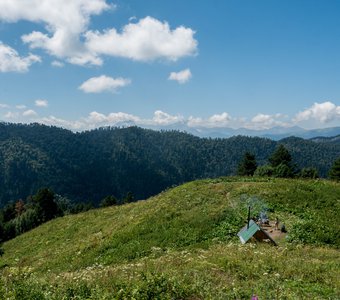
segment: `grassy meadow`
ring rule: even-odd
[[[308,180],[265,178],[226,177],[191,182],[168,190],[147,200],[129,204],[94,210],[53,220],[4,244],[4,256],[0,258],[0,299],[250,299],[253,292],[261,299],[340,299],[340,226],[337,219],[340,214],[340,184],[323,180]],[[278,218],[285,223],[288,233],[277,240],[279,246],[275,247],[264,243],[249,243],[241,246],[236,234],[246,222],[248,204],[252,207],[253,215],[265,209],[271,219]]]

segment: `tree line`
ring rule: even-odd
[[[309,178],[314,179],[319,178],[318,170],[314,167],[305,167],[300,170],[293,161],[292,156],[288,150],[284,145],[280,144],[270,156],[269,156],[267,164],[260,166],[257,165],[256,159],[255,155],[249,152],[246,152],[241,160],[238,165],[237,175],[242,176],[266,176],[270,177],[291,178],[297,177],[302,178]],[[330,169],[328,173],[328,177],[333,180],[340,180],[340,155],[334,162]]]
[[[96,207],[94,204],[88,202],[72,203],[70,199],[54,193],[55,192],[48,188],[40,188],[35,195],[30,196],[25,200],[21,199],[7,204],[0,211],[0,246],[3,241],[7,241],[44,223],[55,218],[87,211]],[[103,207],[126,204],[134,201],[134,195],[129,191],[124,198],[118,199],[112,195],[105,196],[100,202],[98,206]],[[0,257],[2,254],[1,247],[0,249]]]
[[[0,123],[0,208],[10,202],[25,199],[43,187],[48,187],[58,194],[67,197],[72,203],[89,202],[98,205],[101,200],[108,195],[114,195],[119,199],[124,198],[130,190],[136,199],[145,199],[169,187],[200,178],[210,178],[237,174],[238,164],[244,153],[248,151],[255,155],[258,166],[267,165],[269,157],[279,144],[285,145],[292,157],[292,162],[300,169],[311,167],[316,169],[319,177],[327,177],[330,167],[340,152],[340,144],[320,143],[298,138],[289,138],[276,142],[271,139],[240,136],[224,139],[199,138],[189,134],[177,131],[154,131],[136,127],[122,128],[103,128],[79,133],[75,133],[64,129],[36,124],[25,125]]]

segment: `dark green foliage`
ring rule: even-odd
[[[55,201],[54,200],[54,192],[49,189],[45,188],[39,190],[37,194],[33,197],[33,202],[36,207],[36,210],[38,214],[38,217],[41,223],[45,222],[52,219],[58,215],[58,207]]]
[[[101,207],[106,207],[110,206],[117,205],[117,200],[114,196],[110,195],[106,197],[101,201],[100,206]]]
[[[105,196],[114,194],[120,200],[130,191],[135,195],[135,199],[145,199],[171,186],[196,179],[235,174],[243,154],[248,151],[255,155],[259,165],[265,164],[278,143],[269,139],[238,136],[226,139],[202,139],[189,134],[176,131],[159,132],[135,127],[125,128],[103,128],[76,134],[64,129],[35,124],[25,125],[0,123],[0,208],[8,203],[34,194],[40,187],[49,187],[58,194],[71,199],[73,204],[90,199],[97,206]],[[290,152],[298,168],[312,166],[316,167],[321,177],[326,176],[332,163],[339,155],[340,144],[320,143],[294,138],[289,138],[280,141]]]
[[[84,202],[86,203],[80,202],[82,203],[77,203],[71,206],[70,208],[70,212],[71,214],[75,214],[88,211],[94,208],[94,205],[90,202]]]
[[[274,177],[283,178],[292,178],[294,175],[293,169],[289,166],[283,163],[282,163],[277,166],[273,168],[273,175]]]
[[[263,165],[265,166],[259,166],[256,170],[254,174],[254,175],[264,177],[269,177],[273,176],[274,172],[274,168],[272,166],[268,165]]]
[[[4,235],[4,230],[3,225],[1,219],[0,221],[0,257],[4,254],[3,249],[1,247],[2,247],[2,243]]]
[[[30,208],[31,209],[28,209],[22,214],[14,219],[13,221],[15,225],[15,231],[16,235],[19,235],[36,227],[41,224],[40,218],[38,210]]]
[[[134,202],[135,198],[132,192],[128,192],[125,197],[124,197],[122,201],[124,204]]]
[[[339,158],[335,160],[329,172],[329,178],[335,180],[340,181],[340,156]]]
[[[11,202],[13,203],[9,203],[1,210],[2,218],[3,222],[5,223],[15,218],[16,214],[15,209],[15,203]]]
[[[16,235],[16,231],[15,224],[12,220],[5,223],[4,224],[4,231],[3,240],[5,241],[14,238]]]
[[[253,176],[257,166],[255,155],[250,153],[251,152],[246,152],[242,160],[240,161],[237,172],[237,175],[242,176]]]
[[[299,177],[304,178],[314,179],[319,178],[318,172],[316,168],[308,167],[306,168],[304,168],[300,171],[299,176]]]
[[[275,150],[271,156],[269,157],[269,161],[272,167],[278,167],[279,165],[283,165],[290,166],[292,162],[292,157],[291,155],[284,145],[280,144]]]
[[[74,206],[74,205],[71,201],[71,200],[66,197],[64,197],[60,195],[55,195],[54,200],[54,201],[57,205],[57,209],[59,214],[66,215],[70,214]]]
[[[270,165],[272,169],[268,168],[265,168],[257,172],[257,175],[262,176],[272,176],[282,178],[290,178],[294,177],[295,173],[294,166],[292,162],[292,157],[291,155],[284,145],[280,144],[278,146],[268,159],[270,163]],[[263,174],[265,175],[260,175]]]

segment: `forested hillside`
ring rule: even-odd
[[[189,134],[176,131],[157,132],[136,127],[124,128],[107,128],[78,133],[74,133],[64,129],[36,124],[26,125],[0,123],[0,207],[8,202],[23,199],[35,193],[40,187],[49,187],[59,194],[67,197],[74,201],[92,201],[96,203],[109,194],[122,198],[129,192],[133,193],[137,199],[144,199],[161,191],[170,186],[179,184],[193,179],[235,174],[239,161],[245,152],[249,151],[255,154],[258,165],[266,163],[268,158],[279,143],[284,144],[290,152],[297,167],[315,167],[321,176],[325,176],[333,162],[340,154],[340,144],[322,143],[295,138],[289,138],[276,142],[269,139],[239,136],[226,139],[202,139]]]

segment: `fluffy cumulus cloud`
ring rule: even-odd
[[[34,110],[30,109],[25,111],[21,114],[25,117],[34,117],[38,115]]]
[[[244,127],[245,127],[249,129],[255,129],[257,130],[268,129],[276,126],[287,127],[291,125],[285,120],[287,116],[284,115],[279,113],[271,115],[267,114],[259,113],[252,118],[250,122],[245,122]]]
[[[109,92],[113,92],[113,93],[117,91],[117,89],[124,87],[130,84],[132,80],[128,79],[119,77],[120,78],[114,78],[103,75],[102,76],[96,77],[91,78],[84,82],[79,88],[81,90],[86,93],[94,93]]]
[[[111,113],[107,115],[96,112],[91,112],[87,118],[86,117],[85,122],[91,125],[94,125],[103,123],[106,125],[115,126],[119,125],[136,124],[140,121],[140,118],[136,116],[129,114],[120,112],[116,113]]]
[[[45,28],[44,32],[38,31],[34,31],[22,37],[23,42],[28,44],[32,49],[39,48],[46,50],[50,54],[60,58],[65,58],[71,62],[77,64],[84,64],[89,63],[98,65],[102,62],[96,55],[88,51],[80,39],[82,33],[87,30],[91,15],[97,15],[110,8],[105,0],[25,0],[0,1],[0,20],[7,22],[16,22],[20,20],[25,20],[37,23],[41,23],[45,24]]]
[[[48,101],[44,99],[39,99],[35,100],[35,106],[40,107],[47,107],[48,105]]]
[[[158,110],[154,112],[154,116],[150,122],[151,125],[156,125],[165,126],[174,124],[178,123],[182,123],[184,120],[184,118],[182,116],[178,115],[171,115],[165,112]],[[148,123],[147,121],[144,123]]]
[[[171,72],[168,78],[168,80],[172,80],[176,81],[181,84],[183,84],[187,82],[192,78],[192,74],[190,70],[191,69],[187,69],[177,72]]]
[[[167,22],[162,22],[151,17],[147,17],[136,23],[131,23],[125,26],[120,33],[114,28],[101,33],[97,31],[91,31],[86,33],[86,43],[88,48],[95,53],[128,58],[139,61],[148,61],[158,59],[166,59],[175,61],[182,57],[195,54],[197,49],[197,42],[194,38],[194,30],[181,26],[172,30]]]
[[[221,114],[217,114],[213,115],[210,117],[205,119],[201,118],[194,117],[192,116],[188,118],[187,124],[189,127],[200,128],[216,128],[227,127],[232,119],[232,118],[228,113],[224,112]]]
[[[321,123],[328,123],[334,120],[339,119],[340,119],[340,106],[338,106],[331,102],[327,101],[328,102],[319,103],[315,103],[309,108],[305,110],[300,112],[295,116],[294,121],[297,122],[307,121],[311,120],[315,120]]]
[[[0,72],[27,72],[32,64],[41,61],[40,57],[35,55],[31,54],[25,57],[21,57],[16,50],[7,45],[4,44],[0,42]]]
[[[92,16],[99,15],[105,11],[114,8],[105,0],[15,0],[0,1],[0,21],[15,22],[22,20],[43,24],[44,30],[30,32],[22,35],[22,41],[32,49],[42,49],[59,60],[51,62],[54,67],[62,67],[60,60],[65,60],[73,64],[84,65],[88,64],[99,65],[103,63],[101,56],[105,55],[123,57],[140,61],[148,61],[158,59],[165,59],[175,61],[182,57],[195,54],[197,50],[197,42],[194,38],[195,33],[192,29],[182,26],[172,29],[167,22],[163,22],[151,17],[146,17],[135,23],[133,19],[119,31],[113,27],[102,32],[96,31],[89,31],[89,27]],[[25,59],[30,63],[38,58],[30,56]]]

